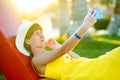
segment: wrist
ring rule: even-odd
[[[87,25],[83,23],[80,27],[76,33],[82,38],[86,32],[87,32],[90,27],[90,26]]]
[[[81,38],[76,32],[74,35],[77,39],[81,39]]]
[[[89,24],[85,23],[83,23],[81,27],[80,28],[80,29],[85,31],[89,29],[91,26]]]
[[[91,26],[92,25],[88,22],[89,23],[84,23],[82,24],[85,29],[89,29]]]

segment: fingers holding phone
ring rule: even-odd
[[[103,11],[100,9],[95,9],[97,10],[92,10],[91,14],[95,14],[95,18],[98,20],[103,18]]]

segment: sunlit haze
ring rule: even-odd
[[[44,11],[51,3],[55,3],[59,1],[57,0],[11,0],[11,1],[15,6],[15,7],[17,10],[21,18],[21,19],[26,20],[32,20],[36,18],[36,17],[41,15],[43,13],[41,12],[45,12]],[[60,34],[60,32],[58,28],[53,28],[53,30],[51,34],[53,35],[50,37],[54,37],[54,38],[59,36]]]
[[[25,10],[26,11],[32,11],[34,9],[39,8],[43,8],[47,7],[50,3],[57,1],[55,0],[15,0],[16,3],[15,4],[17,5],[18,9],[20,12]]]

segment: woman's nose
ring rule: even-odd
[[[44,35],[43,34],[40,36],[44,38]]]

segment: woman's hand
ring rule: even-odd
[[[91,27],[96,21],[96,17],[95,19],[96,16],[96,13],[93,9],[89,9],[88,13],[84,19],[83,24],[89,26],[87,27]]]
[[[52,49],[56,49],[60,47],[61,45],[55,40],[51,38],[51,39],[48,40],[47,45],[48,47]]]

